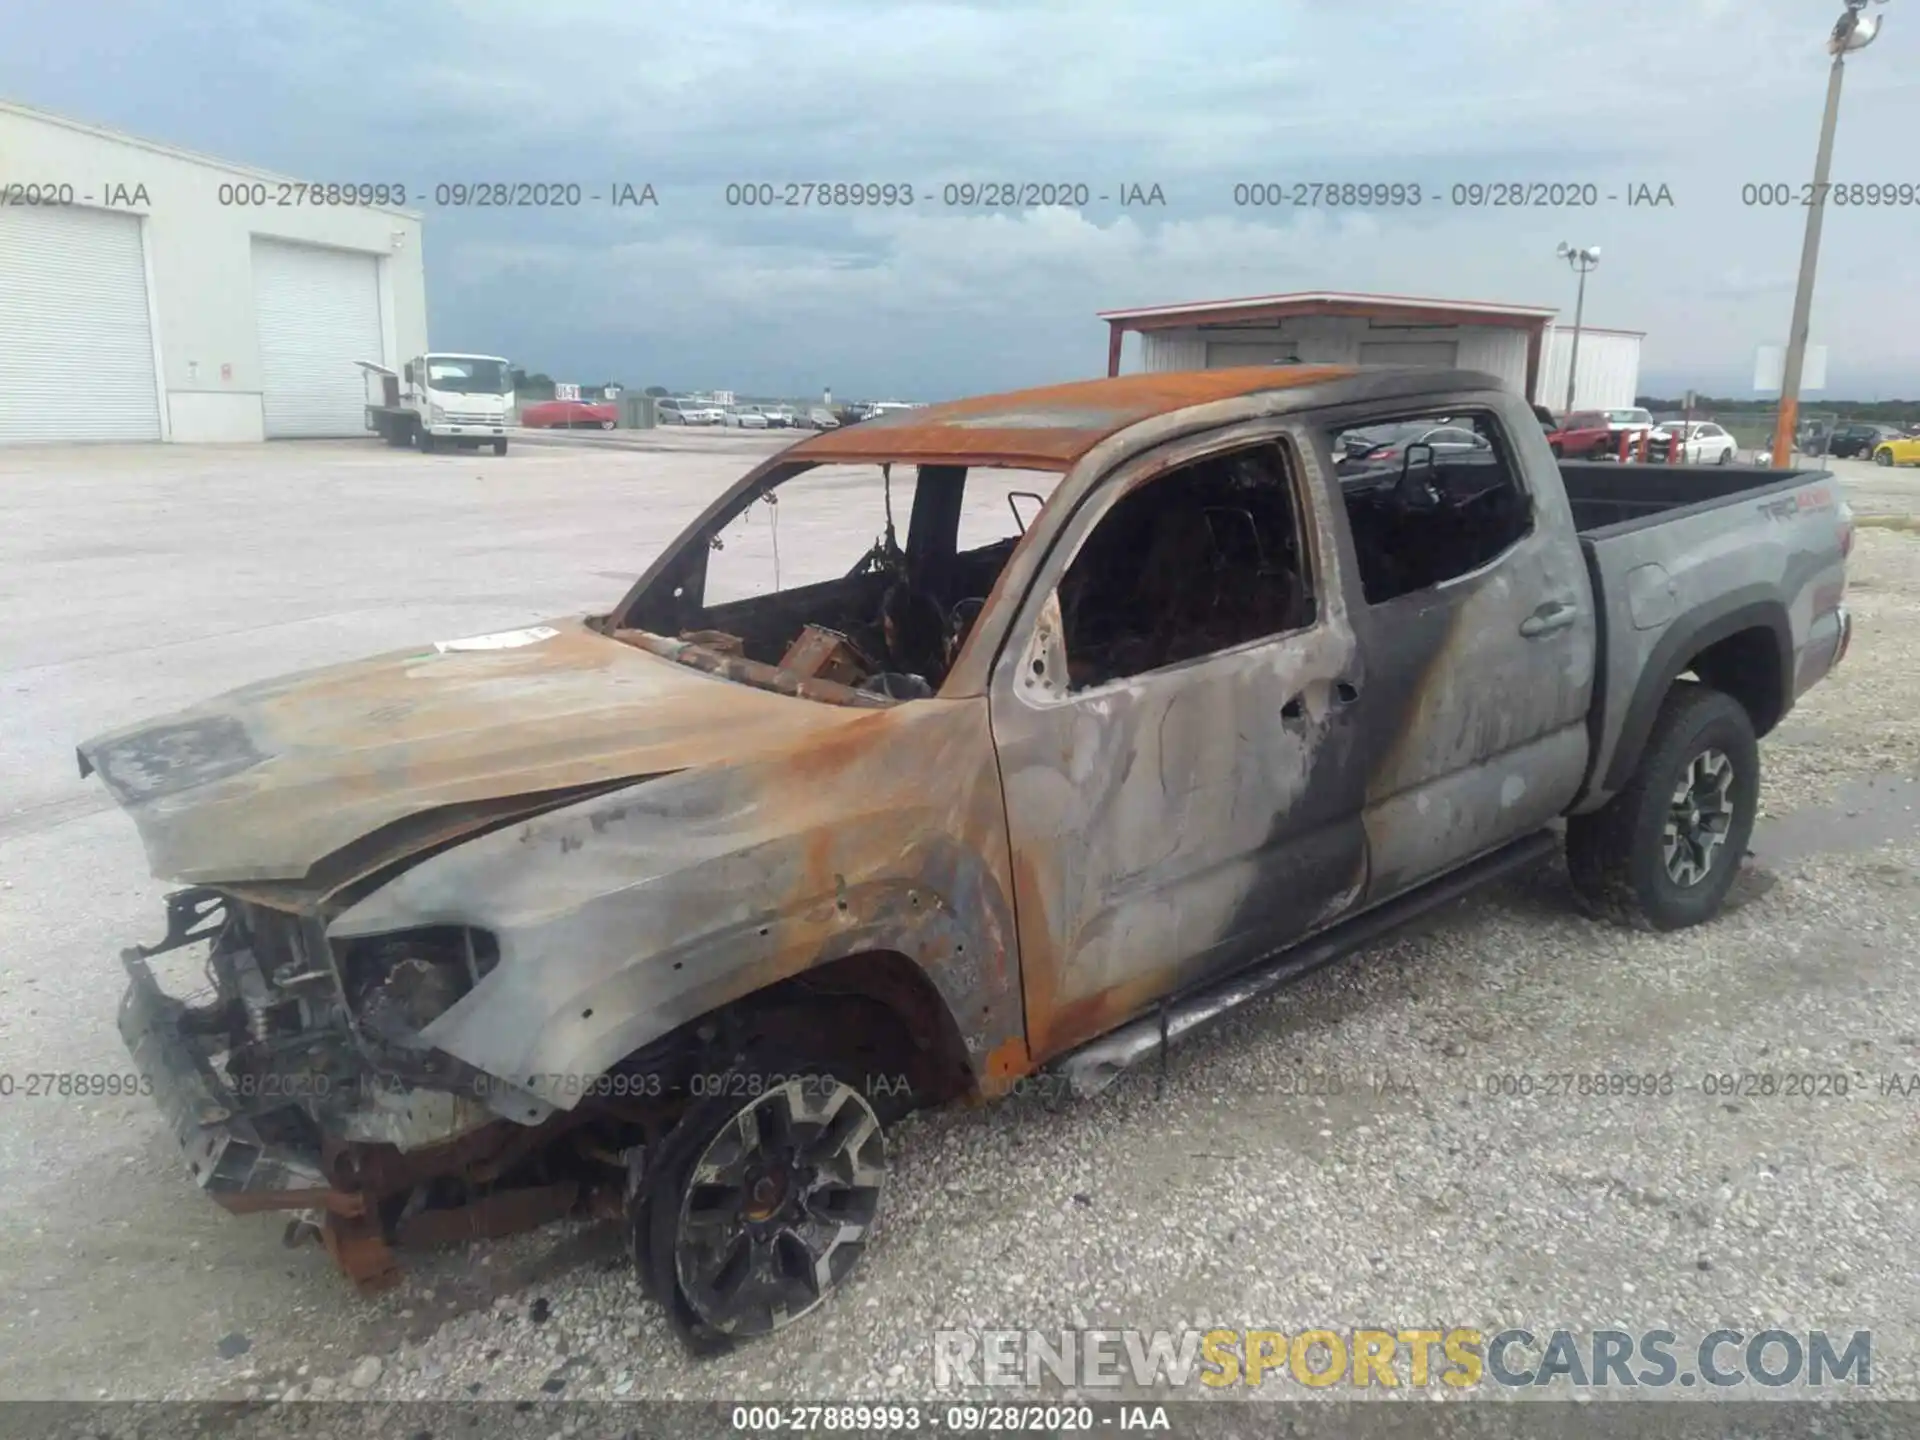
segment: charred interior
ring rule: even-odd
[[[1531,503],[1510,444],[1491,414],[1424,415],[1329,432],[1329,443],[1347,512],[1365,597],[1373,605],[1440,584],[1486,565],[1527,533],[1533,524]]]
[[[1315,612],[1294,490],[1280,445],[1269,442],[1174,469],[1121,500],[1098,524],[1064,576],[1060,592],[1071,683],[1076,689],[1159,668],[1309,625]]]
[[[671,570],[646,592],[623,619],[623,627],[676,638],[806,680],[825,680],[888,698],[912,698],[936,693],[1020,538],[1024,512],[1011,500],[1040,498],[1022,490],[1009,497],[985,492],[987,470],[954,465],[875,465],[847,481],[823,482],[809,466],[776,473],[692,538]],[[847,518],[834,528],[873,539],[850,565],[827,578],[810,578],[790,549],[784,573],[778,539],[784,508],[794,510],[796,490],[838,484],[856,506],[870,497],[872,514]],[[751,583],[756,592],[737,598],[716,586],[712,572],[757,524],[770,540],[772,565]],[[975,521],[985,512],[998,516],[998,535],[985,543],[965,544],[964,506]],[[786,521],[797,542],[817,537],[822,526],[799,517]]]
[[[912,698],[937,692],[1025,527],[1019,501],[1045,499],[1027,491],[1006,496],[1000,536],[987,543],[962,544],[962,514],[986,471],[958,465],[902,464],[829,481],[844,497],[871,495],[872,515],[826,523],[789,517],[786,568],[778,545],[783,512],[819,480],[814,466],[776,471],[701,529],[620,621],[620,627],[675,638],[790,680],[831,682],[879,698]],[[1096,527],[1061,584],[1060,598],[1074,689],[1169,666],[1313,623],[1316,603],[1291,452],[1274,440],[1173,468],[1123,499]],[[1509,442],[1491,414],[1420,415],[1327,432],[1370,604],[1433,586],[1487,564],[1529,531],[1533,511]],[[823,553],[851,530],[866,547],[827,574],[808,574],[794,542]],[[754,545],[759,569],[741,596],[715,583],[714,572]]]

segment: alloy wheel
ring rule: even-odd
[[[1707,749],[1693,758],[1673,792],[1664,829],[1663,858],[1668,877],[1679,886],[1691,887],[1700,883],[1710,872],[1731,828],[1734,816],[1732,793],[1734,768],[1729,756],[1716,749]]]
[[[812,1311],[855,1266],[871,1233],[887,1168],[884,1134],[874,1110],[856,1088],[827,1076],[808,1076],[767,1091],[740,1109],[709,1142],[688,1174],[675,1239],[675,1266],[681,1290],[697,1315],[716,1330],[734,1336],[764,1335]]]

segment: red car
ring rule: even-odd
[[[1611,429],[1607,416],[1601,412],[1571,412],[1546,437],[1554,454],[1562,458],[1577,459],[1616,455],[1618,447],[1618,435]]]
[[[529,403],[521,408],[520,425],[530,428],[596,428],[609,431],[617,428],[618,408],[615,403],[556,399]]]

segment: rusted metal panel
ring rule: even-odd
[[[403,651],[246,687],[160,722],[110,732],[81,747],[140,828],[155,875],[189,881],[243,882],[300,878],[319,860],[396,822],[446,807],[667,772],[823,735],[856,719],[859,712],[725,681],[567,619],[550,622],[551,636],[512,648],[468,651]]]
[[[816,965],[863,951],[891,951],[917,963],[945,1000],[975,1065],[1023,1031],[1006,825],[985,702],[930,700],[866,712],[820,706],[843,723],[719,766],[664,776],[491,833],[418,863],[334,921],[330,934],[341,940],[460,917],[497,937],[501,959],[488,977],[423,1032],[424,1041],[492,1074],[529,1078],[533,1094],[566,1110],[580,1098],[566,1077],[594,1075],[691,1018]]]
[[[1004,395],[971,398],[898,413],[818,435],[787,450],[781,458],[792,461],[923,461],[1065,470],[1102,441],[1132,425],[1175,409],[1270,390],[1287,390],[1343,378],[1354,373],[1350,367],[1253,367],[1143,374],[1063,384]]]
[[[564,1181],[549,1185],[501,1191],[458,1207],[422,1210],[402,1220],[396,1229],[395,1242],[401,1246],[426,1248],[456,1244],[474,1240],[498,1238],[536,1228],[569,1215],[579,1196],[580,1185],[574,1181]]]
[[[1269,418],[1175,443],[1118,472],[1064,529],[1013,632],[1027,641],[1004,652],[992,676],[991,700],[1012,832],[1030,1058],[1042,1062],[1141,1013],[1173,990],[1195,984],[1334,919],[1359,895],[1367,873],[1353,756],[1342,738],[1353,722],[1334,705],[1334,686],[1356,664],[1335,527],[1326,505],[1304,495],[1305,550],[1324,599],[1310,627],[1145,675],[1068,693],[1057,586],[1081,543],[1119,499],[1174,467],[1225,449],[1278,441],[1289,434],[1285,423]],[[1298,696],[1305,710],[1297,724],[1282,720],[1282,709]]]
[[[329,1211],[321,1227],[322,1242],[338,1268],[352,1280],[361,1295],[370,1296],[384,1292],[400,1282],[401,1272],[398,1262],[384,1235],[380,1221],[372,1215],[349,1217]]]

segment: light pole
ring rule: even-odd
[[[1570,413],[1574,410],[1578,355],[1584,306],[1584,292],[1587,273],[1596,267],[1600,258],[1600,247],[1575,247],[1562,241],[1555,251],[1558,257],[1566,260],[1579,274],[1576,310],[1570,356],[1565,411]]]
[[[1771,450],[1774,467],[1790,467],[1797,430],[1797,412],[1810,324],[1811,301],[1825,206],[1846,54],[1865,48],[1878,35],[1880,19],[1864,20],[1862,14],[1870,0],[1845,0],[1846,8],[1832,30],[1827,47],[1833,56],[1816,161],[1813,190],[1805,232],[1790,332],[1784,359],[1780,403]]]

